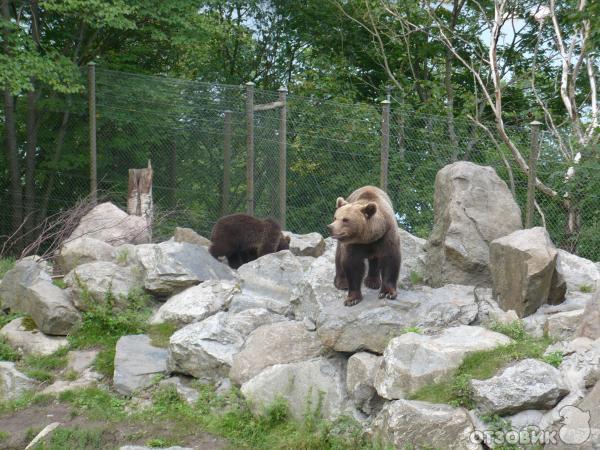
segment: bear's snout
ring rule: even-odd
[[[333,232],[334,223],[329,224],[327,225],[327,229],[328,229],[330,233]]]

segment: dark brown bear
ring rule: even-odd
[[[235,269],[248,262],[256,259],[261,256],[283,250],[289,249],[290,237],[283,235],[280,225],[271,219],[261,220],[246,214],[232,214],[219,219],[213,228],[211,239],[212,243],[209,249],[210,254],[217,259],[222,256],[227,257],[229,266]]]
[[[364,281],[367,288],[380,289],[379,297],[393,299],[397,297],[396,287],[400,269],[401,259],[398,228],[390,198],[385,192],[375,186],[366,186],[356,190],[345,200],[340,196],[337,201],[333,224],[328,225],[332,237],[338,240],[335,259],[336,269],[334,284],[338,289],[348,289],[348,294],[344,304],[350,307],[362,301],[361,285],[365,270],[364,259],[368,260],[368,274]]]

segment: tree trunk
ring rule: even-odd
[[[14,98],[9,89],[5,87],[4,94],[5,150],[8,167],[10,182],[12,223],[11,224],[11,233],[16,233],[22,223],[23,217],[22,188],[21,186],[20,167],[17,149],[17,142]],[[10,51],[8,42],[10,33],[9,29],[5,27],[2,32],[3,42],[3,50],[5,55],[10,56]],[[2,16],[5,21],[10,21],[9,4],[8,0],[2,0]],[[19,236],[13,236],[15,242],[19,242]]]
[[[37,142],[37,101],[39,97],[39,93],[35,90],[27,93],[27,103],[26,126],[27,137],[26,156],[25,179],[24,211],[25,215],[24,231],[27,237],[35,225],[35,175]]]

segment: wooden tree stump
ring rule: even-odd
[[[153,203],[152,190],[153,172],[150,161],[148,161],[148,167],[143,169],[129,169],[128,198],[127,206],[128,214],[145,217],[149,228],[151,230],[153,215]]]

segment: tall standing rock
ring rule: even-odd
[[[555,278],[557,252],[546,230],[542,226],[529,229],[516,231],[507,236],[494,240],[490,246],[490,264],[493,281],[494,293],[500,307],[506,311],[511,309],[516,311],[520,318],[531,315],[543,304],[548,303],[548,299],[558,296],[556,291],[552,291]],[[564,285],[561,289],[562,297],[559,292],[558,297],[564,298]]]
[[[522,228],[521,215],[520,210],[505,182],[499,178],[493,168],[480,166],[469,162],[461,161],[446,166],[438,172],[435,182],[434,202],[435,218],[434,226],[426,245],[426,269],[428,280],[434,287],[449,283],[467,284],[474,285],[478,284],[491,285],[491,278],[489,267],[489,242]]]

